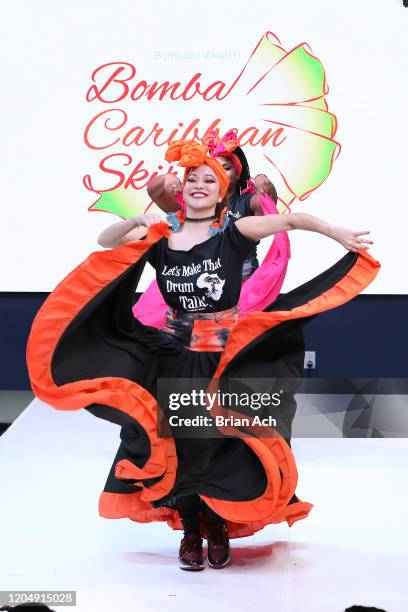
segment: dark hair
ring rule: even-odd
[[[236,191],[238,195],[247,187],[247,182],[250,178],[250,171],[248,162],[246,157],[241,147],[237,147],[233,152],[239,159],[242,165],[242,170],[241,175],[238,180],[236,187]],[[271,197],[277,205],[278,197],[276,189],[274,185],[272,184],[273,189],[272,190]]]
[[[226,194],[223,199],[219,202],[217,204],[215,210],[215,214],[218,221],[220,218],[221,213],[224,207],[228,207],[226,208],[229,209],[229,204],[228,195]]]
[[[377,608],[378,607],[369,607],[358,605],[353,605],[345,610],[345,612],[386,612],[385,610]]]
[[[248,162],[246,157],[241,147],[238,147],[232,152],[237,156],[240,161],[242,165],[242,171],[240,176],[237,182],[236,190],[239,195],[247,186],[247,182],[250,178],[250,170]]]

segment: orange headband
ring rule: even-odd
[[[188,172],[191,168],[195,168],[203,164],[205,164],[212,168],[216,174],[219,181],[220,189],[220,194],[223,199],[226,194],[228,189],[229,181],[228,177],[221,163],[208,155],[209,150],[207,146],[200,144],[193,140],[179,140],[171,143],[168,148],[165,155],[166,161],[170,162],[179,161],[178,165],[186,169],[184,174],[183,185],[185,184]]]

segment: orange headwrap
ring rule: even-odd
[[[183,185],[185,184],[189,170],[204,164],[208,165],[216,174],[219,181],[220,189],[220,194],[223,199],[226,194],[228,189],[229,181],[228,177],[221,163],[208,155],[209,150],[207,146],[199,144],[196,140],[179,140],[171,143],[168,148],[165,155],[166,161],[170,162],[179,161],[178,165],[186,168],[183,180]]]

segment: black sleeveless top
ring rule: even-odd
[[[255,242],[244,237],[236,227],[231,218],[225,230],[216,234],[205,241],[194,246],[187,251],[170,249],[168,245],[168,239],[164,237],[152,246],[147,253],[147,259],[156,271],[156,276],[159,288],[167,305],[179,311],[192,312],[216,312],[230,309],[238,303],[241,287],[243,262],[247,259]]]

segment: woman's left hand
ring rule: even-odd
[[[255,177],[254,182],[255,187],[257,192],[261,194],[271,194],[273,189],[273,185],[266,175],[260,174]]]
[[[373,244],[373,241],[361,237],[371,233],[368,231],[355,231],[342,227],[332,226],[331,231],[331,237],[338,242],[343,245],[346,249],[351,251],[356,252],[361,249],[366,250]]]

